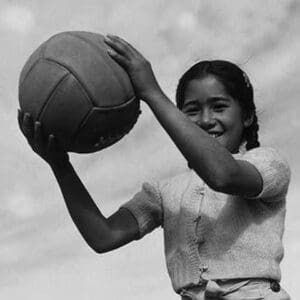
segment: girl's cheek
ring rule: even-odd
[[[239,120],[238,116],[230,111],[223,111],[218,114],[218,118],[221,120],[222,120],[227,123],[232,123],[239,122]]]
[[[195,122],[199,121],[199,117],[195,114],[196,115],[192,115],[186,114],[186,115],[192,122],[197,123]]]

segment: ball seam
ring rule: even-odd
[[[67,34],[73,37],[80,39],[88,44],[98,51],[104,52],[108,59],[112,60],[107,53],[106,54],[101,47],[98,47],[98,45],[87,39],[79,35],[76,35],[75,32],[67,32]],[[108,60],[104,60],[104,62],[106,65],[111,71],[116,79],[116,80],[125,91],[128,92],[128,89],[126,88],[126,84],[124,84],[124,83],[121,76],[120,77],[116,71],[115,73],[114,67],[113,69],[111,62],[110,64]],[[99,38],[101,37],[99,34]]]

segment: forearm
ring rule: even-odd
[[[219,144],[215,139],[208,135],[205,131],[201,129],[179,110],[175,106],[163,93],[159,92],[154,94],[149,98],[145,100],[162,126],[167,132],[173,141],[197,174],[210,186],[216,188],[223,185],[223,181],[228,179],[228,175],[233,174],[238,166],[235,160],[227,149]]]
[[[70,163],[67,163],[63,166],[51,166],[51,167],[59,185],[69,212],[72,219],[81,234],[90,247],[97,251],[105,246],[110,241],[110,232],[106,218],[102,214],[94,202]]]

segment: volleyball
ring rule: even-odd
[[[140,113],[140,102],[135,96],[129,77],[123,68],[116,63],[107,53],[108,46],[104,43],[104,36],[97,33],[78,31],[72,31],[56,34],[40,45],[29,58],[22,69],[19,80],[19,101],[21,110],[30,113],[34,121],[40,121],[44,132],[48,134],[54,134],[64,149],[69,152],[90,153],[103,149],[102,139],[108,137],[115,143],[132,129],[137,120]]]

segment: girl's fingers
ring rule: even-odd
[[[54,152],[56,150],[57,146],[55,140],[55,136],[52,134],[50,134],[48,138],[48,145],[47,145],[49,153],[50,152]]]
[[[56,136],[52,134],[50,134],[48,138],[48,151],[54,153],[60,152],[64,152],[65,150],[63,149]]]
[[[111,39],[111,38],[113,39],[122,45],[123,45],[127,50],[132,51],[136,49],[128,42],[122,38],[118,36],[114,35],[107,35],[107,37]]]
[[[33,138],[34,134],[33,121],[31,115],[27,113],[26,112],[23,118],[22,127],[22,131],[26,137],[29,141],[30,142]]]
[[[18,124],[20,129],[23,134],[24,134],[23,129],[23,122],[24,114],[19,108],[18,111]]]
[[[134,53],[133,49],[134,49],[131,45],[124,40],[119,37],[110,35],[107,35],[104,40],[108,45],[112,47],[115,51],[124,56],[128,58],[130,58]]]
[[[123,56],[119,54],[113,50],[111,49],[107,49],[107,52],[111,58],[113,58],[117,62],[123,67],[126,69],[126,68],[129,64],[129,60]]]
[[[35,147],[40,148],[43,146],[43,137],[41,127],[41,123],[39,122],[35,122],[34,127],[34,143]]]
[[[125,44],[128,50],[129,51],[133,54],[131,55],[138,56],[142,56],[142,54],[134,47],[128,42],[120,37],[116,36],[115,37],[116,39],[120,41],[124,46]]]

